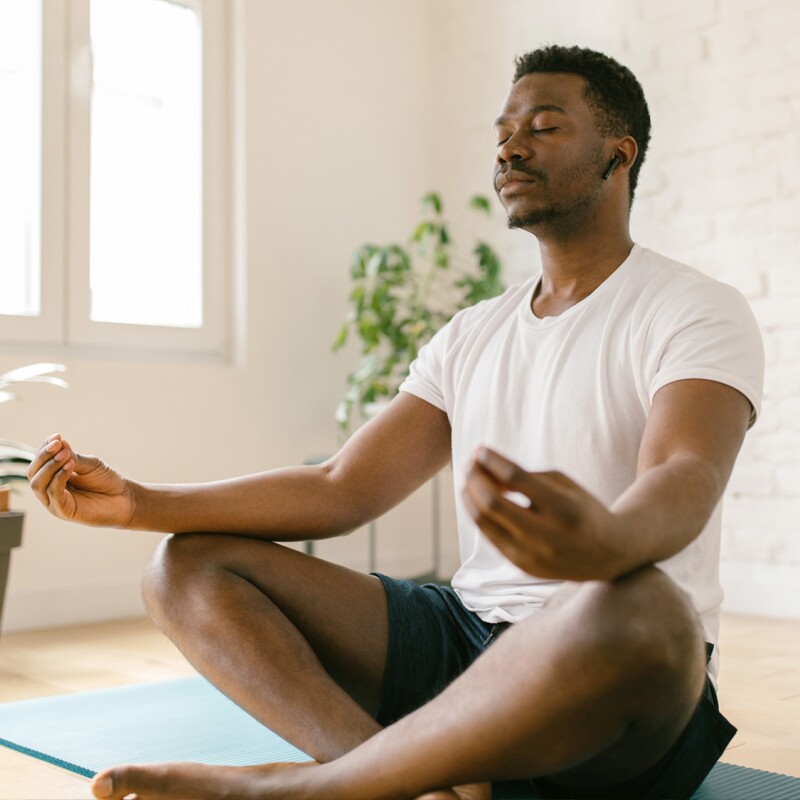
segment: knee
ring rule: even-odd
[[[656,692],[660,684],[670,695],[678,685],[690,692],[699,691],[705,673],[704,638],[698,617],[687,595],[662,571],[654,567],[646,567],[610,582],[587,582],[578,586],[569,602],[581,619],[596,647],[615,663],[628,678],[641,676],[651,691]]]
[[[213,566],[215,559],[213,553],[216,544],[210,540],[218,538],[201,534],[173,534],[165,537],[158,545],[144,571],[141,584],[142,595],[149,614],[157,623],[169,615],[170,610],[174,610],[180,598],[185,597],[189,588],[198,581],[199,574]]]

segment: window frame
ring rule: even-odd
[[[44,345],[71,353],[94,352],[229,360],[231,356],[232,301],[235,254],[233,243],[234,155],[232,61],[230,4],[222,0],[166,0],[193,9],[199,18],[202,55],[202,216],[203,326],[196,328],[101,322],[90,320],[89,253],[89,210],[92,65],[89,25],[90,0],[42,0],[41,269],[41,310],[38,316],[0,315],[0,335],[5,343],[19,345]]]

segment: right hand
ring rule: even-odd
[[[94,456],[86,456],[76,453],[60,434],[53,434],[39,448],[28,470],[28,476],[32,490],[39,501],[57,518],[96,526],[119,527],[130,527],[135,511],[135,501],[132,483]]]

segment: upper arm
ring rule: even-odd
[[[749,423],[752,408],[749,400],[737,390],[725,384],[710,380],[688,379],[669,383],[656,392],[640,446],[637,469],[639,475],[676,457],[690,456],[701,460],[715,473],[720,496],[729,478]]]
[[[376,416],[359,429],[325,465],[327,473],[336,486],[347,493],[359,525],[389,510],[427,481],[449,462],[451,455],[451,434],[449,421],[446,413],[433,405],[409,393],[401,392]]]

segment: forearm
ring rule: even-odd
[[[325,465],[291,467],[210,483],[178,485],[132,484],[136,507],[129,528],[180,533],[198,531],[241,533],[273,540],[291,541],[335,536],[359,526],[367,510],[360,507],[358,500],[333,478]]]
[[[675,457],[643,473],[610,507],[622,533],[624,554],[621,574],[642,565],[655,563],[675,555],[697,537],[706,524],[721,496],[727,479],[707,461],[697,456],[688,454]]]

